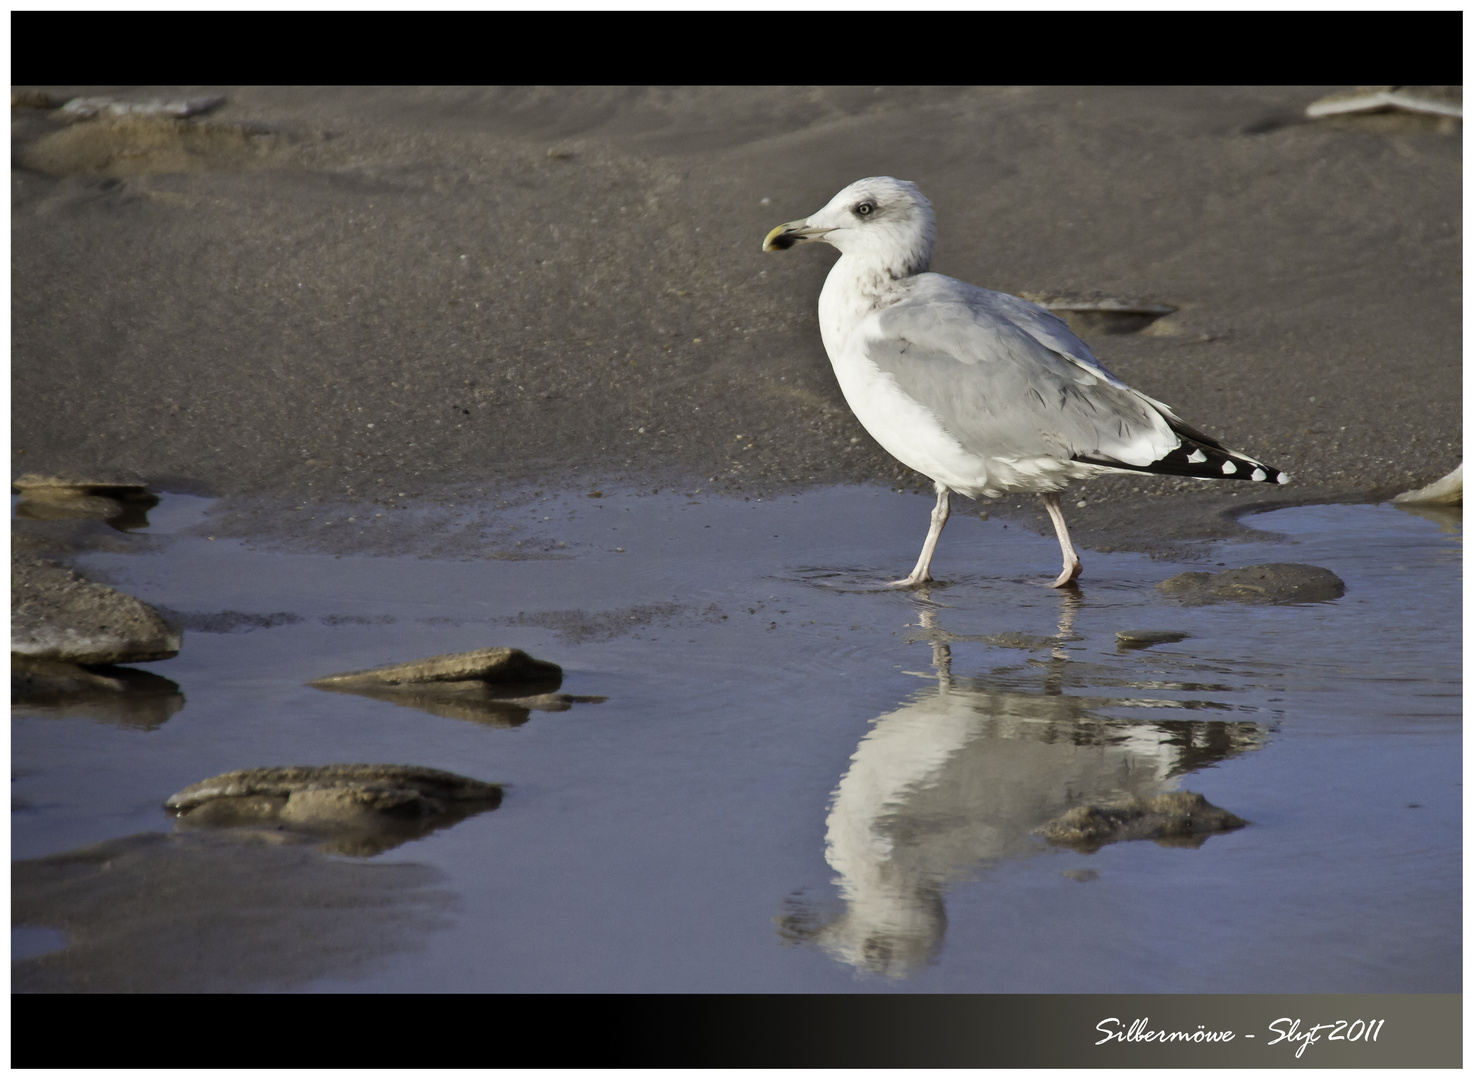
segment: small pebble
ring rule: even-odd
[[[1116,638],[1119,645],[1143,648],[1156,644],[1176,642],[1190,638],[1191,634],[1185,632],[1168,630],[1128,630],[1116,632]]]

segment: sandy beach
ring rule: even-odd
[[[819,341],[814,307],[832,252],[760,252],[771,225],[811,213],[853,178],[888,173],[918,182],[937,210],[935,270],[992,288],[1042,297],[1101,295],[1176,308],[1138,333],[1085,334],[1107,367],[1211,434],[1292,474],[1294,486],[1275,490],[1116,476],[1081,486],[1070,521],[1082,545],[1146,548],[1234,531],[1225,516],[1252,504],[1383,499],[1438,478],[1460,462],[1461,142],[1446,120],[1416,115],[1307,122],[1303,109],[1331,88],[372,89],[40,87],[50,100],[105,94],[133,100],[225,97],[219,109],[186,121],[106,120],[61,125],[46,109],[13,109],[13,472],[129,473],[156,487],[219,494],[225,532],[307,539],[271,506],[331,501],[444,503],[529,482],[569,487],[672,484],[753,495],[868,479],[924,487],[874,443],[846,409]],[[988,506],[1048,525],[1031,495]]]

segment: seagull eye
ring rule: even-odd
[[[870,215],[875,209],[874,203],[868,202],[864,202],[855,207],[855,213],[862,217]]]

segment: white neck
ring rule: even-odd
[[[898,281],[909,275],[894,273],[874,260],[851,254],[842,254],[827,277],[819,298],[819,317],[822,339],[830,358],[840,356],[850,333],[861,320],[882,305]]]

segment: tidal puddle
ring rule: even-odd
[[[1054,538],[954,513],[933,568],[946,581],[912,592],[876,588],[913,564],[931,501],[874,488],[840,488],[763,501],[616,493],[537,504],[529,548],[555,557],[445,559],[280,553],[211,535],[207,500],[165,495],[136,553],[96,552],[79,560],[85,571],[176,615],[187,629],[177,658],[140,667],[177,683],[177,693],[135,715],[49,703],[13,704],[13,898],[20,923],[46,929],[48,950],[15,964],[16,988],[181,988],[423,991],[1456,992],[1461,984],[1461,525],[1380,506],[1306,506],[1251,517],[1263,539],[1204,547],[1205,564],[1090,552],[1078,592],[1045,588],[1059,557]],[[421,765],[504,786],[501,805],[368,858],[175,827],[162,801],[192,783],[236,769],[358,762]],[[408,703],[313,689],[307,683],[333,673],[504,644],[559,664],[572,706],[491,725]],[[1188,843],[1121,842],[1087,853],[1048,845],[1034,830],[1073,806],[1176,790],[1197,791],[1250,824]],[[1343,599],[1317,604],[1183,606],[1154,587],[1177,572],[1269,562],[1327,566],[1347,583]],[[168,908],[108,898],[166,891]],[[1120,631],[1176,636],[1128,648]],[[191,875],[218,882],[189,900]]]

